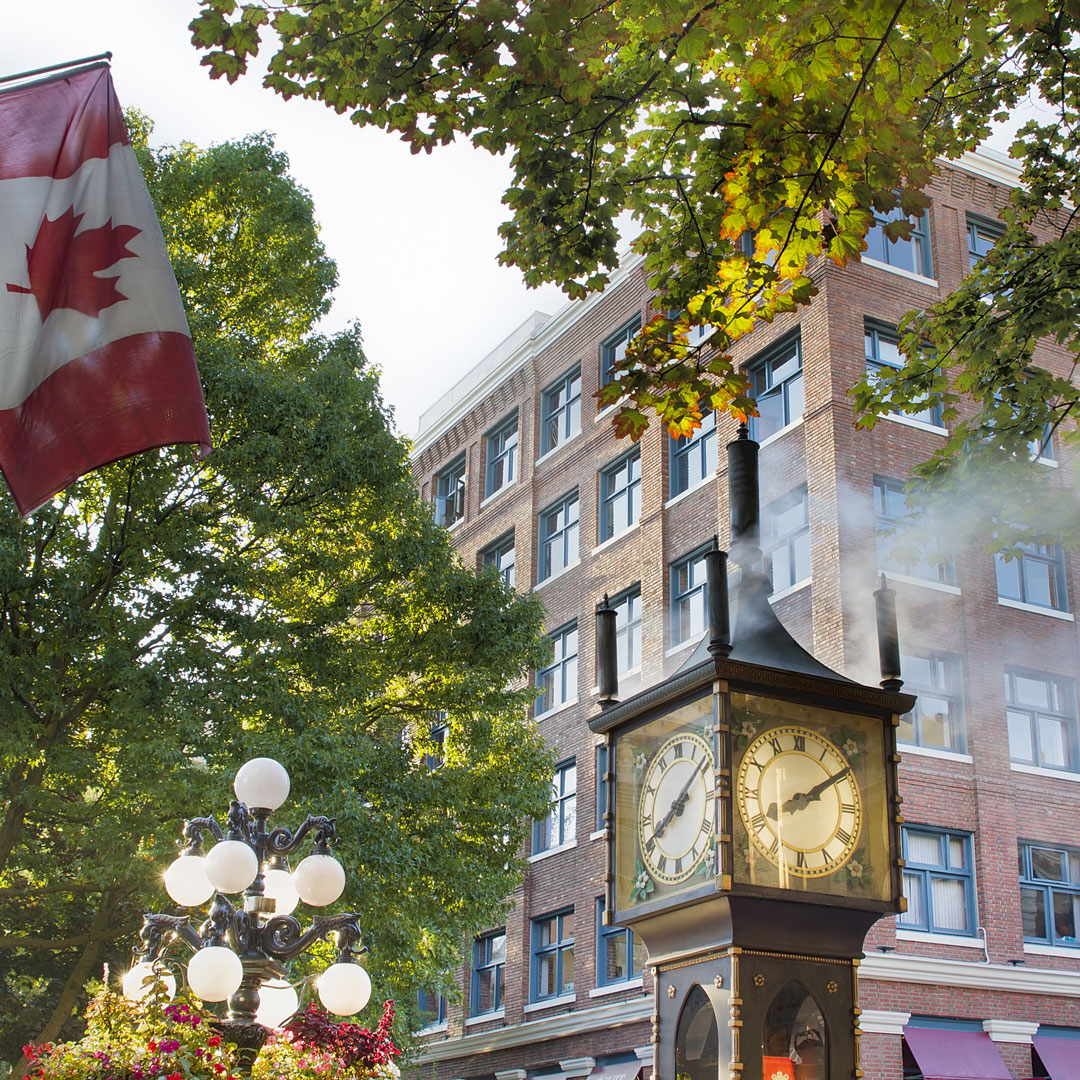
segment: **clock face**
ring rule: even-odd
[[[893,888],[883,719],[732,691],[730,696],[733,780],[732,862],[734,883],[775,889],[891,901]]]
[[[671,736],[654,754],[644,771],[637,809],[638,842],[643,864],[655,880],[669,884],[681,883],[691,877],[698,868],[712,841],[714,814],[712,799],[713,756],[711,745],[698,734],[684,732]]]
[[[789,875],[806,878],[832,875],[850,859],[861,837],[862,802],[852,765],[841,750],[826,736],[804,726],[790,725],[769,729],[752,740],[742,757],[736,784],[738,810],[751,842],[764,857]]]
[[[684,895],[711,884],[716,870],[715,751],[716,730],[715,698],[711,692],[670,708],[615,736],[615,908],[625,910]]]

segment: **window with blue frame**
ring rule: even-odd
[[[578,433],[581,427],[581,378],[580,367],[575,367],[543,391],[541,397],[541,419],[540,450],[542,455],[551,452]]]
[[[715,410],[703,415],[700,427],[689,437],[670,437],[670,493],[673,498],[695,487],[714,475],[717,467],[717,439]]]
[[[904,825],[902,829],[902,855],[906,862],[903,873],[903,891],[908,910],[897,917],[897,926],[902,929],[963,936],[975,936],[976,919],[972,849],[972,837],[969,832],[951,831]]]
[[[577,698],[578,666],[578,631],[576,621],[553,632],[550,636],[553,648],[553,662],[537,672],[536,685],[540,692],[533,714],[540,716]]]
[[[1064,611],[1068,610],[1065,580],[1065,566],[1063,549],[1060,543],[1018,543],[1007,553],[995,552],[995,563],[998,597],[1041,607]]]
[[[421,1030],[442,1026],[446,1024],[447,1018],[446,1008],[447,1004],[446,997],[443,993],[421,989],[417,993],[417,1015]]]
[[[542,582],[551,577],[556,576],[578,560],[579,498],[576,490],[562,497],[559,501],[543,510],[539,516],[539,551],[538,582]]]
[[[635,447],[599,472],[599,542],[610,539],[629,529],[639,521],[641,513],[641,456],[639,447]]]
[[[764,552],[771,559],[773,591],[778,592],[810,579],[811,574],[810,553],[810,540],[807,486],[802,485],[781,498],[766,505],[764,517]]]
[[[503,1004],[503,976],[506,958],[506,931],[501,929],[476,938],[473,950],[473,963],[470,994],[470,1015],[475,1016],[501,1011]]]
[[[992,249],[1000,238],[1003,232],[1003,227],[1000,222],[993,223],[969,215],[966,220],[969,263],[969,269],[974,270],[976,266]]]
[[[929,230],[929,216],[927,211],[916,217],[908,217],[913,226],[909,239],[890,240],[886,237],[884,229],[889,223],[904,220],[907,216],[898,205],[891,212],[875,213],[875,223],[868,232],[866,237],[867,249],[863,257],[927,278],[933,277]]]
[[[486,568],[490,567],[496,571],[508,587],[513,588],[515,583],[515,541],[513,529],[501,537],[494,543],[485,548],[482,554],[482,565]]]
[[[643,945],[630,929],[603,925],[605,902],[603,896],[596,900],[597,924],[596,986],[602,987],[637,979],[642,975]]]
[[[795,332],[750,361],[747,370],[759,416],[750,418],[750,437],[761,443],[801,418],[804,407],[804,391],[800,336]]]
[[[435,519],[438,524],[449,527],[464,517],[465,509],[465,485],[466,463],[465,457],[461,456],[437,474],[435,478]]]
[[[706,594],[706,567],[705,556],[709,548],[705,547],[673,563],[671,567],[671,609],[672,613],[670,638],[672,646],[700,638],[705,633],[707,617]]]
[[[903,366],[905,360],[899,349],[899,337],[896,328],[882,323],[866,320],[864,324],[864,337],[865,359],[867,372],[872,376],[897,370]],[[914,412],[892,413],[938,428],[942,427],[942,412],[940,402],[935,401],[928,403],[926,408]]]
[[[530,999],[534,1002],[571,995],[574,991],[574,911],[573,908],[532,920],[532,974]]]
[[[1077,771],[1078,749],[1078,729],[1075,685],[1071,680],[1044,673],[1006,669],[1005,676],[1006,711],[1011,759],[1015,762],[1047,768]]]
[[[921,558],[916,554],[903,551],[900,546],[902,523],[917,516],[918,510],[908,506],[905,484],[901,481],[875,475],[874,482],[874,497],[877,563],[878,570],[948,585],[955,585],[955,567],[952,557],[938,562]]]
[[[642,616],[640,583],[611,599],[610,606],[616,610],[616,641],[617,671],[620,675],[641,667],[641,648]]]
[[[558,765],[553,778],[551,793],[552,797],[550,810],[545,818],[534,821],[532,850],[534,855],[544,851],[563,847],[572,844],[576,838],[576,809],[577,773],[575,760],[571,760]]]
[[[1080,946],[1077,931],[1080,924],[1080,849],[1047,844],[1021,843],[1019,848],[1021,900],[1024,940],[1031,942],[1073,948]]]
[[[962,681],[959,657],[937,652],[925,654],[904,654],[901,664],[906,690],[918,696],[913,710],[901,717],[897,731],[898,741],[920,746],[963,752],[965,748],[965,732],[962,703]]]
[[[513,482],[517,475],[518,418],[516,413],[486,435],[486,472],[485,497],[489,497]]]
[[[624,358],[628,344],[639,331],[641,324],[640,315],[636,315],[602,342],[600,353],[600,385],[604,386],[615,378],[615,367]]]

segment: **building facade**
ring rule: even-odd
[[[909,241],[889,244],[875,228],[862,262],[842,269],[822,262],[813,272],[819,292],[811,305],[756,331],[737,355],[752,379],[760,412],[750,434],[760,442],[762,544],[771,567],[774,610],[796,638],[827,666],[866,683],[877,680],[872,590],[883,570],[897,593],[906,690],[919,694],[919,706],[901,723],[906,914],[878,922],[868,938],[859,980],[863,1073],[872,1080],[929,1075],[955,1036],[996,1054],[1011,1077],[1066,1076],[1058,1062],[1080,1059],[1080,740],[1077,694],[1080,559],[1056,545],[1025,548],[1011,561],[971,547],[938,564],[905,561],[891,548],[890,523],[904,513],[904,482],[945,433],[937,410],[883,419],[872,431],[855,430],[848,389],[864,371],[898,363],[896,325],[904,313],[947,296],[993,243],[998,216],[1017,177],[1004,158],[980,153],[945,169],[927,192],[932,203]],[[535,590],[545,603],[554,659],[537,677],[536,723],[557,756],[550,815],[533,826],[527,875],[504,925],[487,929],[461,959],[461,1004],[427,994],[426,1046],[415,1074],[438,1080],[560,1080],[590,1076],[631,1079],[651,1062],[654,987],[641,946],[625,931],[603,925],[605,750],[585,721],[598,711],[594,609],[605,594],[617,608],[621,698],[655,684],[679,668],[705,632],[704,550],[729,529],[724,447],[737,431],[732,418],[708,416],[694,438],[675,440],[654,423],[637,445],[614,438],[611,410],[600,410],[594,397],[626,343],[652,312],[641,262],[630,258],[605,292],[549,316],[537,314],[422,415],[412,462],[417,481],[466,562],[492,567],[518,590]],[[1032,464],[1063,484],[1073,467],[1051,442]],[[1065,351],[1040,345],[1037,363],[1067,372]]]

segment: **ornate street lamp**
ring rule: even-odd
[[[269,1027],[277,1027],[297,1009],[297,994],[285,979],[284,961],[298,956],[320,939],[333,939],[338,956],[315,982],[320,999],[329,1012],[350,1016],[365,1006],[371,994],[370,978],[355,958],[363,951],[357,913],[315,915],[306,931],[292,913],[298,901],[319,908],[337,901],[345,887],[345,872],[330,850],[338,842],[334,819],[309,815],[295,832],[280,826],[269,829],[268,818],[287,798],[291,784],[285,767],[271,758],[255,758],[242,766],[233,782],[236,799],[230,803],[224,830],[212,816],[184,821],[179,857],[165,871],[165,884],[170,897],[183,907],[200,907],[213,897],[206,919],[196,929],[189,915],[145,914],[135,963],[123,979],[124,994],[137,1000],[149,992],[151,976],[162,978],[171,997],[177,979],[161,963],[173,944],[182,942],[193,950],[186,969],[187,983],[197,997],[210,1002],[227,1001],[228,1009],[224,1022],[229,1039],[253,1053],[261,1046]],[[290,875],[284,861],[309,839],[314,849]],[[207,833],[215,842],[204,855],[203,844]],[[225,895],[243,893],[239,907]]]

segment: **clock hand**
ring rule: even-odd
[[[851,766],[845,766],[842,770],[820,782],[806,792],[796,793],[783,803],[782,808],[783,812],[789,812],[803,809],[812,802],[819,800],[824,791],[851,773]],[[777,803],[772,803],[765,814],[770,820],[776,820],[778,812]]]
[[[654,838],[660,839],[673,819],[682,814],[689,799],[689,790],[701,769],[703,763],[696,763],[694,768],[678,794],[673,801],[670,809],[658,824],[654,831]]]

